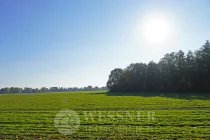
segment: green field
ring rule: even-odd
[[[119,96],[116,94],[107,95],[105,91],[92,91],[88,92],[51,93],[18,94],[0,94],[0,108],[1,112],[0,117],[0,139],[80,139],[192,139],[197,138],[206,139],[210,139],[210,98],[207,96],[196,96],[188,95],[182,96],[174,94],[169,95],[159,94],[141,94],[138,96],[131,96],[125,95]],[[54,125],[54,119],[57,113],[64,109],[70,109],[76,111],[79,115],[80,123],[79,130],[69,136],[59,133]]]

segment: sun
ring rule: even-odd
[[[147,19],[144,23],[144,30],[145,36],[147,41],[154,42],[161,42],[165,41],[168,35],[170,30],[169,25],[169,23],[165,17],[157,16],[153,16],[155,17],[151,17]]]

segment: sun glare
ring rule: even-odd
[[[154,42],[161,42],[165,41],[169,33],[169,24],[166,18],[159,16],[156,16],[149,18],[144,21],[144,30],[145,36],[147,40],[147,41]]]

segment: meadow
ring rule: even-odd
[[[210,139],[210,96],[201,96],[188,94],[186,95],[151,93],[141,93],[137,95],[124,95],[120,93],[111,94],[107,94],[106,91],[86,91],[82,92],[49,93],[19,94],[0,94],[0,139],[49,139]],[[57,113],[64,109],[70,109],[74,111],[79,115],[80,123],[79,129],[74,133],[68,136],[64,134],[59,133],[54,125],[54,120]]]

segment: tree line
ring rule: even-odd
[[[158,63],[151,61],[147,64],[143,63],[133,63],[126,67],[125,69],[117,68],[111,71],[109,78],[107,82],[107,87],[110,92],[153,92],[210,92],[210,44],[207,40],[204,45],[199,49],[194,52],[190,51],[186,54],[182,51],[174,52],[165,54],[163,58],[162,57]]]
[[[86,91],[101,90],[105,90],[107,89],[106,86],[102,87],[94,86],[96,87],[88,86],[86,87],[80,87],[82,88],[74,87],[65,88],[63,87],[51,87],[49,88],[43,87],[39,89],[40,88],[33,88],[27,87],[23,88],[15,87],[9,87],[11,88],[7,87],[3,88],[0,89],[0,93],[32,93],[47,92],[63,92],[78,91]]]

